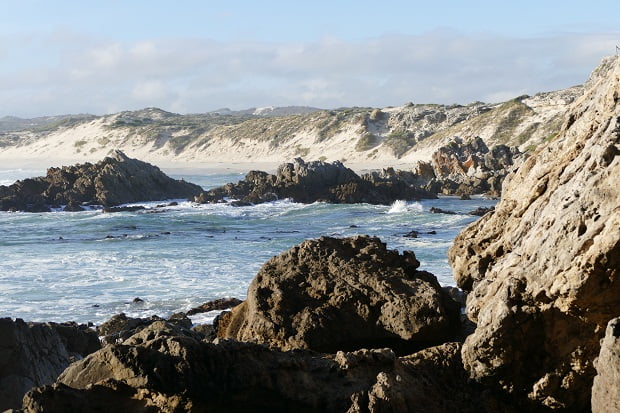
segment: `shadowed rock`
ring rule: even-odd
[[[95,331],[73,323],[26,323],[20,319],[0,318],[0,410],[20,407],[24,394],[33,387],[53,383],[59,375],[72,361],[77,360],[99,349],[100,345]]]
[[[417,270],[419,264],[412,251],[401,253],[388,249],[379,239],[366,236],[357,236],[351,238],[339,239],[323,237],[317,240],[306,241],[270,260],[263,266],[250,285],[246,301],[219,319],[217,325],[219,337],[262,343],[285,350],[303,348],[326,352],[364,348],[390,347],[401,353],[407,353],[454,338],[458,333],[458,305],[445,294],[434,276],[427,272]]]
[[[238,199],[243,203],[257,204],[287,198],[303,203],[321,201],[333,203],[351,203],[390,204],[398,199],[411,200],[418,200],[422,198],[436,198],[436,195],[422,189],[414,183],[404,179],[397,173],[382,173],[366,174],[361,177],[338,161],[328,163],[320,161],[306,162],[297,157],[292,163],[286,163],[279,166],[275,175],[259,171],[250,171],[244,179],[235,184],[231,183],[202,193],[195,198],[196,202],[204,203],[221,202],[226,198]]]
[[[24,398],[23,411],[29,413],[39,412],[98,411],[198,411],[221,412],[237,411],[310,412],[378,412],[417,411],[441,412],[452,410],[466,412],[493,411],[512,411],[504,404],[469,381],[460,361],[460,343],[449,343],[398,359],[390,349],[362,350],[325,355],[303,350],[283,352],[255,344],[225,341],[215,344],[202,341],[191,331],[159,321],[142,330],[121,345],[111,345],[70,366],[54,385],[33,389]]]
[[[0,210],[15,210],[31,212],[40,212],[49,211],[51,207],[66,205],[65,211],[79,211],[82,204],[101,205],[107,207],[127,203],[145,201],[153,201],[174,198],[191,198],[203,191],[200,186],[183,181],[170,178],[155,166],[129,157],[117,150],[103,160],[95,164],[86,163],[73,166],[57,168],[49,168],[45,177],[25,179],[8,186],[0,186]]]

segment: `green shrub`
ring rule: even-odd
[[[360,152],[372,149],[380,143],[380,139],[375,135],[371,133],[367,132],[361,136],[356,144],[355,149],[356,151]]]

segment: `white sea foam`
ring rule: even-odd
[[[389,210],[386,212],[389,214],[402,213],[407,211],[407,205],[406,201],[402,200],[396,200],[391,206]]]
[[[472,202],[443,197],[437,200],[425,200],[418,202],[398,202],[389,207],[364,204],[340,205],[322,203],[300,204],[284,200],[252,206],[236,207],[224,204],[198,204],[184,200],[176,200],[177,205],[154,208],[169,201],[139,203],[153,210],[111,214],[96,210],[73,213],[0,213],[0,299],[0,314],[32,320],[93,322],[98,325],[121,311],[136,318],[157,314],[164,317],[224,296],[244,298],[249,284],[265,261],[304,240],[324,235],[347,236],[366,234],[380,237],[391,248],[413,250],[422,264],[421,269],[434,273],[442,283],[451,284],[451,272],[446,260],[446,251],[459,229],[478,218],[461,213],[482,206],[491,206],[495,202],[476,198]],[[427,213],[431,206],[461,212],[453,215]],[[210,314],[196,316],[194,323],[210,322]],[[419,238],[405,238],[402,234],[418,230]],[[145,301],[139,306],[131,301],[138,296]],[[205,176],[205,187],[210,184]]]

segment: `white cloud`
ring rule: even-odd
[[[0,37],[0,51],[9,58],[0,68],[0,116],[11,114],[22,116],[82,112],[99,113],[152,106],[183,112],[201,112],[222,107],[240,108],[274,105],[309,105],[330,108],[344,106],[378,106],[397,105],[410,101],[421,103],[467,103],[475,100],[500,101],[526,93],[530,94],[562,88],[583,82],[603,56],[614,52],[619,33],[585,34],[558,34],[535,38],[512,38],[482,34],[467,34],[445,30],[416,36],[394,35],[353,42],[327,37],[312,43],[220,42],[203,39],[178,39],[148,40],[127,44],[68,33],[57,33],[46,38],[31,38],[25,43]]]

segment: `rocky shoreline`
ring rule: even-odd
[[[389,250],[378,238],[362,236],[341,239],[326,237],[305,241],[265,263],[249,286],[247,299],[221,314],[211,327],[192,327],[185,314],[137,320],[118,315],[94,333],[83,326],[0,320],[0,382],[3,389],[14,389],[0,407],[26,412],[103,411],[302,411],[351,412],[462,411],[469,412],[572,411],[614,412],[620,409],[620,186],[620,59],[607,58],[592,78],[585,93],[572,106],[558,136],[528,158],[504,181],[500,203],[458,235],[448,255],[455,279],[464,292],[440,286],[434,275],[420,269],[414,253]],[[244,193],[261,203],[269,194],[297,193],[284,182],[301,183],[311,186],[304,171],[314,171],[333,184],[328,191],[306,191],[334,202],[359,196],[358,188],[365,185],[348,173],[342,164],[296,162],[282,166],[275,175],[253,172],[243,182],[200,194],[205,202],[217,202],[233,194],[244,203]],[[442,155],[438,159],[455,159],[461,176],[476,178],[482,168],[480,159],[469,161]],[[95,334],[107,336],[100,349],[90,345]],[[384,172],[402,180],[420,173]],[[377,175],[378,188],[394,181]],[[461,184],[452,177],[454,184],[440,190],[457,191]],[[32,386],[20,403],[15,395]],[[509,151],[499,150],[498,157],[507,160]],[[464,301],[466,318],[458,312]],[[474,142],[470,152],[483,150]]]

